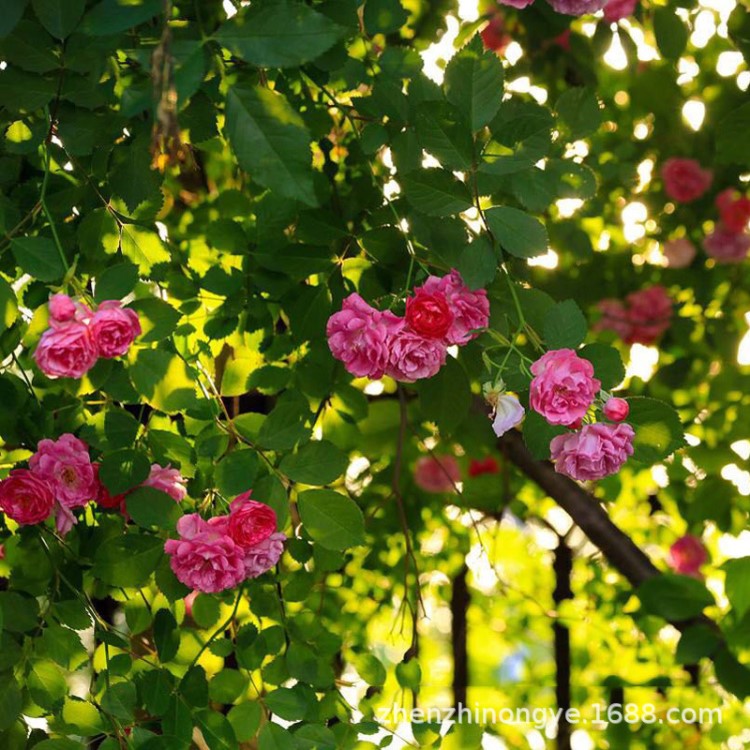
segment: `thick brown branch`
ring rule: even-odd
[[[467,705],[467,689],[469,681],[467,637],[467,615],[470,602],[470,596],[467,584],[467,578],[468,568],[464,565],[453,579],[450,606],[452,618],[451,643],[454,669],[452,682],[454,707],[458,711],[460,707]]]

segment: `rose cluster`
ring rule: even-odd
[[[82,302],[76,301],[64,294],[56,294],[49,301],[49,328],[43,333],[35,352],[34,357],[39,367],[48,377],[55,378],[61,377],[80,378],[94,366],[99,358],[112,358],[126,354],[133,341],[142,333],[138,315],[134,310],[122,307],[121,302],[113,300],[101,302],[95,312]]]
[[[343,362],[347,370],[355,376],[377,379],[387,375],[401,382],[410,382],[434,376],[446,361],[447,347],[451,345],[464,345],[478,335],[478,330],[487,327],[489,320],[489,302],[485,290],[472,291],[464,283],[458,271],[452,270],[449,275],[442,277],[431,276],[407,299],[405,317],[399,317],[391,312],[376,310],[357,294],[351,294],[343,302],[342,309],[329,318],[326,330],[330,350],[336,358]]]
[[[603,8],[607,4],[607,0],[548,0],[549,4],[557,13],[566,15],[579,16],[591,14],[595,13]],[[499,0],[502,4],[521,9],[525,8],[534,3],[534,0]]]
[[[638,344],[649,345],[654,344],[666,331],[670,326],[673,312],[671,299],[665,288],[659,285],[655,285],[629,294],[624,301],[613,299],[606,299],[599,302],[598,307],[602,315],[596,326],[596,330],[612,330],[627,344]]]
[[[700,538],[687,533],[671,545],[667,558],[667,565],[678,574],[702,579],[700,569],[708,560],[708,554]]]
[[[73,512],[76,508],[85,507],[92,499],[104,507],[119,507],[124,497],[118,495],[114,503],[106,488],[99,480],[99,465],[91,461],[88,445],[70,433],[65,433],[56,440],[44,439],[38,443],[36,452],[30,457],[28,469],[14,469],[0,484],[0,510],[21,526],[42,523],[54,514],[56,529],[63,536],[78,522]],[[153,464],[150,475],[143,484],[167,492],[178,502],[185,497],[184,480],[176,470]]]
[[[170,539],[165,544],[164,550],[170,557],[171,568],[180,581],[194,590],[206,593],[214,593],[233,588],[248,579],[258,577],[276,565],[282,554],[286,537],[277,531],[277,520],[275,512],[266,505],[251,499],[251,490],[237,497],[230,505],[230,513],[205,520],[197,513],[185,515],[177,522],[178,539]]]
[[[703,246],[707,254],[719,263],[737,263],[743,261],[747,256],[750,249],[750,235],[747,230],[750,219],[750,199],[730,188],[719,193],[715,200],[720,216],[720,220],[711,233],[707,235],[703,241]]]
[[[570,349],[548,351],[530,367],[533,377],[530,387],[530,406],[551,424],[564,426],[574,431],[554,437],[550,445],[551,457],[558,472],[581,481],[601,479],[618,471],[633,452],[634,429],[622,421],[628,417],[629,409],[627,402],[618,398],[607,398],[602,405],[603,416],[613,422],[583,423],[601,388],[601,382],[594,377],[593,365]]]

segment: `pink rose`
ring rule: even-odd
[[[627,312],[627,318],[631,328],[623,338],[625,343],[630,344],[639,343],[645,345],[650,345],[656,342],[670,326],[673,313],[672,300],[665,288],[659,285],[655,285],[629,294],[626,298],[628,307]]]
[[[481,37],[484,47],[501,55],[505,52],[505,50],[512,40],[512,38],[505,30],[505,24],[504,19],[501,13],[497,13],[489,19],[489,22],[481,32]]]
[[[122,307],[120,301],[106,301],[101,303],[91,319],[90,330],[100,356],[106,358],[112,358],[126,354],[131,344],[141,333],[141,328],[138,316],[134,310]]]
[[[734,190],[731,187],[718,194],[715,200],[717,206],[721,217],[721,223],[730,231],[736,233],[741,233],[747,230],[750,219],[750,199]]]
[[[453,315],[453,323],[446,335],[446,343],[462,345],[477,337],[483,329],[489,325],[490,306],[486,291],[482,289],[473,291],[465,285],[459,272],[454,269],[447,276],[441,277],[430,276],[420,288],[414,289],[418,295],[421,290],[430,294],[444,294]]]
[[[277,529],[277,517],[273,509],[263,503],[250,499],[251,490],[240,495],[231,503],[229,519],[229,536],[241,547],[248,548],[258,544],[269,538]]]
[[[166,553],[171,556],[170,565],[178,580],[193,589],[206,593],[214,593],[237,587],[245,578],[244,551],[224,532],[226,524],[211,524],[196,514],[182,516],[176,526],[181,539],[166,541],[164,548]]]
[[[447,352],[444,343],[433,339],[427,339],[404,328],[388,339],[390,357],[385,373],[399,382],[412,382],[434,376],[440,369],[445,362]]]
[[[739,263],[745,259],[750,249],[750,235],[743,233],[735,233],[721,225],[717,225],[713,232],[704,238],[703,246],[707,254],[719,263],[727,264],[732,263]]]
[[[437,493],[452,493],[456,491],[456,484],[461,481],[461,471],[457,461],[453,456],[447,455],[429,455],[420,457],[416,462],[414,470],[414,478],[416,485],[426,492]]]
[[[594,330],[610,330],[616,333],[620,338],[625,339],[630,335],[631,328],[624,302],[614,299],[605,299],[600,301],[597,305],[598,310],[603,314],[594,327]]]
[[[20,525],[28,525],[40,523],[47,519],[52,513],[55,506],[55,498],[53,486],[48,480],[26,469],[16,469],[10,472],[9,476],[0,482],[0,510]]]
[[[334,314],[329,318],[326,329],[329,347],[334,357],[343,362],[348,372],[358,377],[367,377],[375,379],[382,377],[388,364],[390,353],[390,342],[392,335],[403,327],[405,321],[389,311],[382,312],[373,308],[357,294],[351,294],[343,302],[341,311]]]
[[[615,425],[598,423],[584,425],[579,432],[568,433],[554,437],[550,443],[551,457],[555,464],[556,471],[579,481],[596,480],[616,473],[633,453],[634,430],[630,425],[623,423]]]
[[[703,169],[697,160],[686,158],[670,158],[663,163],[661,174],[664,183],[665,191],[669,197],[679,202],[691,202],[701,197],[711,185],[713,176],[711,170]]]
[[[707,552],[701,540],[693,535],[687,534],[671,545],[667,560],[668,565],[678,574],[701,578],[700,569],[708,560]]]
[[[416,288],[414,297],[409,297],[406,302],[406,323],[412,331],[424,337],[441,340],[445,338],[453,324],[453,316],[445,294],[438,292],[431,294],[422,288]]]
[[[594,377],[594,368],[590,361],[580,358],[572,349],[561,349],[547,352],[531,366],[531,372],[535,376],[530,385],[530,405],[551,424],[562,425],[570,425],[583,418],[587,412],[601,386],[600,381]]]
[[[246,578],[256,578],[269,570],[275,566],[281,557],[283,551],[286,538],[283,533],[273,533],[268,537],[246,550],[244,559],[245,573]]]
[[[604,7],[603,12],[605,21],[612,23],[616,22],[633,14],[637,6],[638,0],[609,0]]]
[[[149,476],[142,484],[143,487],[150,487],[163,492],[169,495],[177,502],[181,502],[187,494],[186,488],[187,480],[180,474],[179,470],[172,468],[169,464],[165,467],[162,467],[158,464],[152,464]]]
[[[606,0],[548,0],[553,9],[558,13],[567,15],[578,16],[593,14],[600,10],[604,7]]]
[[[697,252],[693,243],[687,237],[683,237],[667,241],[664,245],[663,252],[668,268],[684,268],[689,266],[692,262]]]
[[[49,481],[53,486],[58,502],[68,509],[83,506],[98,495],[98,481],[86,444],[71,434],[66,433],[56,440],[44,439],[38,443],[37,452],[29,459],[29,467],[37,475]]]
[[[59,293],[52,296],[49,301],[49,310],[50,318],[54,321],[60,323],[66,322],[74,319],[77,309],[75,304],[71,298],[67,295]]]
[[[87,326],[79,322],[69,321],[48,329],[43,333],[35,352],[34,357],[41,371],[50,378],[62,377],[80,378],[97,362],[97,349]]]
[[[612,421],[621,422],[625,420],[629,414],[629,405],[626,400],[618,397],[610,397],[605,403],[603,407],[603,412],[606,418]]]

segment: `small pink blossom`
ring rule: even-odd
[[[406,329],[402,329],[394,335],[389,338],[388,343],[390,348],[388,364],[385,373],[396,380],[402,382],[412,382],[434,376],[438,372],[445,362],[447,352],[445,344],[435,339],[427,339]]]
[[[669,240],[665,243],[663,249],[664,258],[668,267],[677,269],[688,267],[692,262],[697,252],[694,244],[686,237]]]
[[[77,310],[76,305],[72,299],[67,295],[60,293],[52,296],[49,301],[49,312],[51,320],[59,323],[63,323],[74,319]]]
[[[601,386],[600,381],[594,377],[594,369],[592,363],[580,357],[571,349],[550,350],[531,366],[531,371],[534,376],[530,388],[530,407],[541,414],[551,424],[569,426],[585,416]]]
[[[44,332],[34,353],[34,357],[41,371],[50,378],[62,377],[80,378],[93,367],[97,360],[97,351],[95,343],[87,326],[74,320],[55,325]]]
[[[701,577],[700,569],[708,560],[707,552],[700,538],[693,535],[687,534],[671,545],[667,559],[668,565],[678,574],[694,577]]]
[[[90,459],[88,448],[83,442],[70,433],[65,433],[56,440],[43,439],[38,444],[36,453],[29,459],[29,467],[34,473],[50,482],[54,489],[57,500],[61,505],[69,509],[84,506],[98,495],[98,482],[95,470]]]
[[[617,397],[610,397],[605,403],[602,410],[606,418],[615,422],[623,422],[628,416],[630,411],[628,402],[624,399]]]
[[[661,174],[664,183],[665,191],[669,197],[679,202],[691,202],[701,197],[711,185],[713,176],[711,170],[703,169],[697,160],[687,158],[670,158],[663,163]]]
[[[717,225],[713,232],[704,238],[703,246],[707,254],[719,263],[725,264],[738,263],[745,259],[750,249],[750,234],[733,232],[721,225]]]
[[[244,562],[246,578],[256,578],[274,567],[278,562],[282,555],[286,538],[283,533],[273,533],[268,537],[251,547],[245,550],[245,555]]]
[[[416,462],[414,470],[414,479],[417,486],[427,492],[436,493],[452,493],[456,491],[456,484],[461,481],[461,471],[457,461],[452,455],[429,455],[420,457]]]
[[[502,55],[513,38],[505,31],[505,22],[502,13],[497,12],[490,18],[488,23],[480,33],[483,44],[486,49],[496,52],[498,55]]]
[[[554,437],[550,444],[551,456],[557,472],[580,481],[596,480],[616,473],[633,453],[634,430],[630,425],[623,423],[615,425],[602,423],[584,425],[579,432],[568,433]]]
[[[623,340],[629,336],[631,329],[625,305],[622,301],[614,299],[603,299],[597,305],[598,310],[603,314],[594,327],[594,330],[610,330],[614,332]]]
[[[575,16],[589,15],[595,13],[604,7],[606,0],[548,0],[553,9],[560,14]]]
[[[239,495],[231,504],[228,526],[228,533],[237,544],[244,548],[250,548],[268,539],[277,529],[277,517],[273,509],[263,503],[251,500],[251,490]]]
[[[512,394],[502,394],[493,399],[493,412],[491,416],[493,420],[492,429],[499,438],[522,422],[525,414],[525,409],[520,403],[517,397]]]
[[[149,476],[142,484],[143,487],[150,487],[154,489],[159,490],[171,496],[178,503],[182,501],[187,494],[186,486],[187,480],[183,477],[178,469],[172,468],[169,463],[165,468],[157,464],[152,464]]]
[[[106,358],[112,358],[126,354],[130,346],[141,333],[140,321],[136,312],[128,308],[123,308],[119,301],[105,301],[100,304],[90,321],[90,330],[100,356]]]
[[[627,319],[631,329],[623,338],[626,344],[639,343],[645,345],[650,345],[656,342],[670,327],[673,313],[673,302],[665,288],[659,284],[631,293],[626,297],[627,307]]]
[[[0,510],[20,525],[28,525],[40,523],[47,519],[52,513],[55,506],[55,497],[53,485],[46,478],[42,477],[27,469],[14,469],[4,480],[0,481]]]
[[[605,22],[614,23],[633,14],[638,4],[638,0],[609,0],[604,7],[603,12]]]
[[[326,329],[329,347],[334,357],[343,362],[348,372],[358,377],[381,378],[389,364],[391,342],[393,335],[404,327],[404,320],[388,311],[381,312],[372,307],[357,294],[351,294],[344,300],[341,310],[330,317]]]
[[[490,307],[487,293],[484,289],[472,290],[466,286],[459,272],[453,268],[449,274],[443,277],[429,276],[422,287],[416,289],[415,292],[422,290],[430,294],[440,293],[444,294],[453,315],[453,322],[445,337],[446,343],[463,345],[480,335],[482,329],[486,328],[489,323]]]
[[[171,556],[170,565],[178,580],[193,589],[205,593],[214,593],[233,588],[240,584],[246,577],[244,560],[245,552],[226,533],[226,523],[212,524],[204,520],[197,513],[182,516],[176,526],[181,539],[168,539],[164,547],[166,553]]]
[[[717,195],[715,202],[719,210],[721,222],[730,232],[741,233],[746,231],[750,222],[750,199],[731,188],[728,188]]]

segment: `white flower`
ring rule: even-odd
[[[501,436],[519,424],[523,419],[525,412],[517,397],[506,393],[505,395],[499,396],[496,400],[494,413],[490,416],[493,418],[493,429],[497,436]]]

